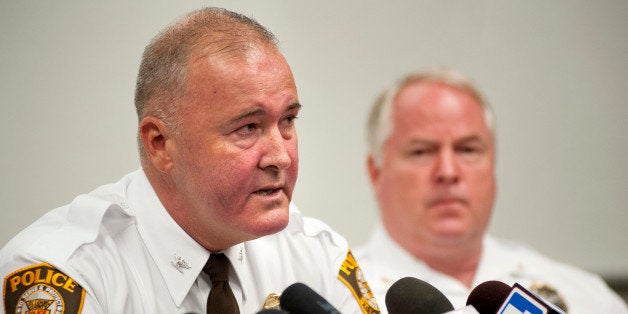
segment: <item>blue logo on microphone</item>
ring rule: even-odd
[[[548,309],[525,290],[521,289],[516,283],[506,301],[505,300],[498,312],[500,314],[544,314],[548,313]]]

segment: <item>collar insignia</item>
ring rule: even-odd
[[[176,253],[173,254],[174,258],[174,260],[170,263],[181,273],[183,273],[182,269],[189,269],[191,268],[183,258],[181,257]]]

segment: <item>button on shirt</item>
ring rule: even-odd
[[[138,170],[126,176],[117,183],[103,186],[88,194],[79,196],[68,205],[53,210],[22,231],[0,251],[0,274],[5,282],[4,290],[18,291],[34,281],[46,282],[61,292],[64,284],[68,290],[85,289],[82,313],[204,313],[211,283],[202,269],[209,257],[209,252],[192,239],[171,217],[160,202],[142,170]],[[242,313],[254,313],[261,310],[266,298],[272,293],[279,294],[292,283],[303,282],[322,295],[343,313],[361,313],[360,308],[350,290],[337,278],[340,266],[347,256],[348,248],[347,241],[320,221],[302,216],[295,206],[291,204],[289,225],[278,233],[236,245],[223,251],[231,262],[230,284]],[[42,275],[48,270],[33,270],[31,276],[25,274],[31,267],[45,263],[63,274],[55,277]],[[74,287],[72,280],[81,286]],[[21,296],[31,296],[30,291]],[[30,280],[38,275],[37,280]]]
[[[587,313],[627,313],[626,305],[603,281],[600,277],[568,265],[556,262],[542,255],[525,245],[503,241],[486,235],[483,245],[483,251],[478,270],[471,287],[490,280],[498,280],[512,286],[516,282],[529,289],[533,284],[544,284],[555,289],[567,305],[570,314]],[[367,275],[367,279],[376,298],[380,303],[382,314],[386,311],[383,302],[388,288],[399,279],[409,276],[426,281],[442,292],[451,302],[455,309],[465,307],[468,295],[472,290],[454,278],[436,271],[411,255],[390,238],[380,223],[375,229],[368,242],[354,250],[354,254]]]

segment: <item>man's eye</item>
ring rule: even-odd
[[[417,149],[412,149],[410,152],[411,155],[415,157],[424,157],[432,155],[435,153],[436,153],[436,149],[432,148],[415,148]]]
[[[297,116],[295,115],[287,115],[281,120],[279,126],[283,133],[284,132],[288,132],[294,129],[295,119],[297,119]]]
[[[288,115],[290,116],[286,116],[284,120],[289,124],[293,124],[294,122],[298,117],[294,115]]]
[[[476,153],[480,151],[480,149],[476,147],[461,147],[457,149],[460,152],[466,154]]]
[[[236,133],[241,136],[247,136],[255,132],[258,128],[258,127],[256,124],[252,123],[250,123],[236,130]]]

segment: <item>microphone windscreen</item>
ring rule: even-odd
[[[298,282],[291,285],[284,290],[280,297],[280,306],[282,310],[285,310],[291,313],[316,314],[328,313],[331,314],[340,314],[340,312],[336,309],[326,300],[316,292],[306,285]]]
[[[512,287],[500,281],[487,281],[480,284],[473,289],[467,299],[467,305],[471,305],[481,314],[493,314],[497,312],[510,293]]]
[[[428,283],[413,277],[404,277],[393,284],[386,293],[385,302],[387,309],[390,314],[405,313],[410,313],[441,314],[453,310],[454,308],[450,301],[437,289]]]

